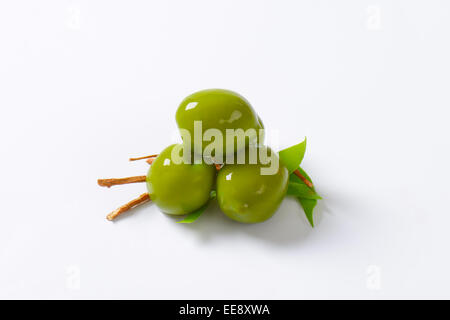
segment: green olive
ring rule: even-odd
[[[216,170],[214,166],[203,163],[198,164],[176,163],[172,157],[172,151],[176,145],[171,145],[162,151],[153,162],[147,174],[147,187],[151,199],[158,207],[162,212],[173,215],[181,215],[190,213],[203,206],[209,199],[216,175]]]
[[[196,92],[190,95],[183,100],[177,110],[176,115],[176,119],[179,129],[187,130],[191,137],[191,148],[195,153],[194,140],[194,121],[201,121],[203,133],[209,129],[218,129],[223,137],[224,141],[222,150],[217,150],[219,154],[226,154],[227,148],[227,144],[233,153],[239,150],[236,140],[231,139],[226,139],[226,129],[241,129],[245,131],[249,129],[254,129],[257,135],[260,129],[264,128],[262,122],[248,101],[240,95],[232,91],[221,89],[209,89]],[[248,138],[242,143],[246,146],[253,142],[258,143],[263,143],[263,134],[260,139],[258,135]],[[204,151],[206,146],[212,142],[204,141],[201,136],[201,150]]]
[[[248,223],[253,223],[262,222],[270,218],[275,212],[279,206],[287,192],[288,180],[289,175],[287,168],[280,162],[276,152],[275,154],[268,148],[269,155],[273,155],[273,159],[279,163],[278,169],[275,174],[269,175],[261,175],[261,168],[268,168],[270,164],[264,164],[258,159],[255,164],[250,164],[247,156],[245,164],[225,164],[223,168],[219,171],[217,178],[217,197],[220,208],[228,217],[239,222]]]

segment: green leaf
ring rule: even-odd
[[[305,199],[321,199],[320,195],[319,195],[312,189],[305,184],[303,183],[299,183],[290,181],[288,185],[288,189],[287,194],[293,196],[299,197]]]
[[[195,211],[191,213],[187,214],[185,218],[179,221],[176,222],[178,223],[191,223],[197,220],[200,215],[204,212],[209,202],[203,206]]]
[[[279,153],[279,155],[280,159],[287,168],[289,172],[290,173],[291,173],[297,169],[303,159],[305,153],[307,140],[306,139],[302,142],[298,144],[282,150]]]
[[[300,203],[303,209],[308,220],[312,227],[314,227],[313,215],[313,211],[317,203],[317,200],[313,199],[306,199],[298,198],[298,200]]]
[[[294,174],[290,174],[289,178],[290,182],[299,183],[304,184],[304,183],[298,176]],[[300,167],[298,167],[299,172],[309,181],[312,183],[312,181],[309,175]],[[315,191],[315,188],[314,187],[311,189]]]
[[[197,220],[200,215],[204,212],[207,207],[209,203],[209,200],[205,205],[193,212],[186,215],[185,218],[179,221],[176,222],[178,223],[191,223]],[[210,200],[216,198],[216,191],[214,190],[212,190],[210,194]]]
[[[317,203],[317,199],[313,199],[303,198],[299,196],[295,196],[300,203],[311,226],[314,227],[313,215],[313,211]],[[290,183],[302,184],[306,186],[302,180],[294,174],[291,174],[289,177]],[[300,167],[298,167],[298,169],[303,176],[312,183],[312,181],[308,174]],[[312,190],[315,192],[315,188],[313,186]]]

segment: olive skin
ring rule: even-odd
[[[179,128],[187,130],[191,136],[191,147],[194,152],[194,121],[202,121],[202,131],[204,132],[208,129],[218,129],[222,133],[224,140],[226,136],[226,129],[243,129],[244,131],[251,128],[256,130],[263,129],[263,124],[253,108],[247,100],[239,94],[229,90],[219,89],[208,89],[193,93],[184,99],[179,106],[176,113],[176,121]],[[202,140],[202,151],[211,142]],[[230,141],[225,141],[223,150],[219,154],[226,154],[226,143],[230,143]],[[236,143],[232,152],[238,151]],[[246,139],[245,146],[249,145],[249,139]],[[263,143],[259,139],[257,143]]]
[[[278,171],[273,175],[261,175],[260,169],[267,166],[259,162],[255,164],[226,164],[219,172],[217,178],[217,197],[220,208],[228,217],[236,221],[244,223],[255,223],[262,222],[272,217],[286,195],[288,183],[289,174],[287,169],[280,161]]]
[[[177,145],[171,145],[162,151],[153,162],[147,174],[147,188],[151,199],[158,207],[162,212],[172,215],[184,215],[192,212],[206,204],[209,199],[211,190],[213,187],[216,175],[216,170],[214,166],[203,163],[199,164],[189,164],[185,163],[175,164],[171,157],[172,149]]]

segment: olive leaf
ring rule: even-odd
[[[299,166],[303,159],[305,153],[307,141],[305,137],[304,141],[298,144],[285,149],[279,151],[279,157],[281,161],[287,168],[290,174],[296,170]]]
[[[313,215],[313,211],[317,203],[317,200],[315,199],[308,199],[298,198],[298,200],[300,203],[303,209],[308,220],[312,227],[314,227]]]
[[[287,168],[290,174],[289,179],[290,181],[288,187],[288,195],[295,196],[300,203],[305,212],[306,216],[312,227],[314,227],[313,215],[313,211],[317,203],[317,200],[322,198],[315,191],[314,187],[310,188],[295,174],[293,172],[297,170],[309,181],[312,183],[312,180],[300,166],[304,156],[306,148],[306,137],[305,140],[298,144],[280,151],[279,154],[280,159]]]
[[[316,192],[305,184],[303,183],[299,183],[290,181],[288,185],[288,189],[287,194],[293,196],[299,197],[305,199],[323,199]]]
[[[206,208],[208,203],[207,204],[203,206],[195,211],[188,214],[187,214],[185,218],[179,221],[176,222],[178,223],[191,223],[197,220],[200,215],[204,212]]]
[[[187,214],[185,218],[179,221],[176,222],[178,223],[191,223],[197,220],[200,215],[204,212],[207,207],[209,203],[209,200],[205,205],[191,213]],[[216,191],[214,190],[212,190],[210,194],[210,200],[215,199],[216,197]]]
[[[302,196],[296,196],[297,199],[300,203],[311,226],[314,227],[313,215],[313,211],[317,203],[317,199],[313,199],[301,197]],[[298,184],[302,184],[306,186],[307,187],[305,183],[297,176],[295,174],[291,174],[289,177],[290,182],[288,183],[291,184],[293,183]],[[309,181],[312,183],[311,179],[305,171],[300,167],[298,167],[298,169],[303,176]],[[314,186],[311,190],[318,196],[321,198],[315,191]]]

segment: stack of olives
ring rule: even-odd
[[[305,150],[306,141],[300,144],[282,151],[278,154],[263,144],[264,140],[264,127],[260,118],[247,100],[236,92],[220,89],[210,89],[197,92],[185,98],[181,103],[176,113],[176,120],[183,140],[182,144],[170,145],[157,155],[129,159],[134,160],[147,158],[150,167],[147,175],[120,179],[98,179],[99,185],[108,187],[119,184],[139,182],[146,182],[148,191],[136,199],[115,210],[107,216],[108,220],[112,220],[122,213],[140,204],[152,200],[162,212],[171,215],[188,215],[180,222],[187,223],[193,222],[204,210],[210,200],[216,198],[223,213],[233,220],[244,223],[253,223],[262,222],[270,218],[276,211],[286,194],[296,196],[305,210],[312,225],[312,210],[319,197],[315,191],[310,179],[299,166]],[[211,144],[204,140],[189,139],[185,137],[196,137],[198,123],[205,132],[211,129],[219,136],[225,137],[225,143],[217,145],[207,156]],[[230,135],[231,130],[241,130],[245,132],[254,132],[260,133],[255,135],[246,135],[242,142],[236,144],[235,137]],[[269,174],[263,174],[264,170],[269,170],[275,160],[277,167]]]

